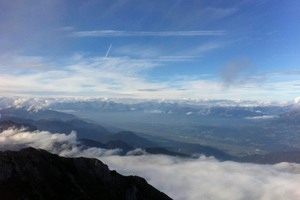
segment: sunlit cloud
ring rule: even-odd
[[[225,200],[230,199],[235,200],[242,199],[246,200],[259,199],[266,199],[264,200],[274,199],[278,200],[285,199],[295,200],[299,198],[300,194],[299,190],[300,186],[297,180],[300,180],[300,166],[296,164],[286,163],[282,163],[275,165],[242,164],[233,162],[220,162],[212,158],[200,157],[202,158],[191,160],[185,160],[166,156],[146,155],[135,157],[118,157],[118,156],[100,159],[104,162],[108,164],[110,168],[115,169],[124,174],[136,174],[145,177],[150,183],[175,199],[182,200],[193,200],[204,199]]]
[[[93,157],[97,157],[111,155],[118,155],[121,151],[120,149],[116,149],[112,150],[97,148],[85,148],[78,142],[76,132],[66,133],[68,134],[60,133],[51,133],[47,131],[40,131],[30,132],[25,129],[16,129],[10,128],[12,129],[4,130],[0,135],[0,150],[19,150],[23,148],[30,147],[38,148],[39,149],[43,149],[62,156],[77,157],[81,156],[88,157],[92,156]]]

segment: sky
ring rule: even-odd
[[[300,96],[300,2],[296,0],[230,0],[226,1],[192,0],[72,0],[16,0],[10,1],[0,0],[0,96],[81,97],[133,98],[146,99],[215,99],[268,100],[292,100]]]

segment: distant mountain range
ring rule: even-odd
[[[11,108],[7,109],[0,110],[1,117],[0,121],[12,121],[30,126],[40,130],[47,131],[54,133],[64,133],[68,134],[72,131],[76,131],[78,138],[94,139],[95,140],[99,138],[103,135],[109,134],[109,132],[102,126],[84,121],[73,115],[51,110],[47,110],[29,111],[25,109],[18,109]]]
[[[165,194],[159,191],[147,183],[143,178],[135,176],[123,176],[115,171],[110,171],[107,166],[97,159],[79,158],[66,158],[51,154],[43,150],[37,150],[33,148],[29,148],[16,152],[10,151],[0,152],[0,193],[1,199],[42,199],[46,200],[59,199],[71,199],[92,200],[96,199],[117,200],[147,200],[152,199],[167,200],[171,199]]]
[[[180,114],[211,115],[225,117],[248,117],[268,115],[280,115],[281,113],[288,112],[296,108],[300,108],[299,103],[291,102],[279,102],[257,101],[244,101],[222,100],[154,100],[118,99],[96,98],[63,98],[59,99],[49,98],[20,98],[14,97],[10,98],[6,97],[2,97],[0,100],[0,108],[6,109],[11,108],[24,108],[31,111],[45,110],[68,111],[91,111],[114,112],[126,112],[139,111],[151,113]]]
[[[295,124],[300,124],[300,108],[287,112],[285,112],[279,115],[281,116],[276,120],[275,121],[276,123],[280,123]]]
[[[99,138],[104,135],[110,134],[105,128],[99,125],[86,122],[82,120],[78,119],[73,119],[69,121],[49,120],[42,119],[37,121],[32,122],[32,125],[36,127],[40,130],[45,130],[54,133],[66,133],[68,134],[72,132],[70,131],[76,131],[78,137],[80,138],[93,139],[95,140]]]
[[[48,120],[58,119],[62,121],[77,119],[77,117],[71,114],[69,114],[53,110],[46,109],[34,110],[29,110],[25,108],[7,108],[5,109],[1,109],[0,112],[1,116],[0,118],[22,118],[34,120],[39,120],[43,119]]]

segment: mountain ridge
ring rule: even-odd
[[[170,200],[171,198],[156,189],[147,183],[143,178],[135,176],[124,176],[119,174],[115,171],[110,171],[107,165],[97,159],[83,158],[67,158],[52,154],[44,150],[31,148],[27,148],[19,151],[8,151],[0,152],[0,192],[1,198],[8,199],[43,199],[47,200],[58,199],[87,199],[91,200],[96,199],[119,200],[144,200],[155,199]]]

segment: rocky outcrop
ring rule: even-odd
[[[1,199],[39,199],[43,200],[62,199],[84,199],[126,200],[148,200],[152,199],[167,200],[170,198],[150,185],[142,178],[135,176],[124,176],[119,174],[115,171],[110,171],[107,165],[96,159],[82,158],[70,158],[60,157],[43,150],[37,150],[33,148],[28,148],[17,152],[11,151],[0,152],[0,193]]]

